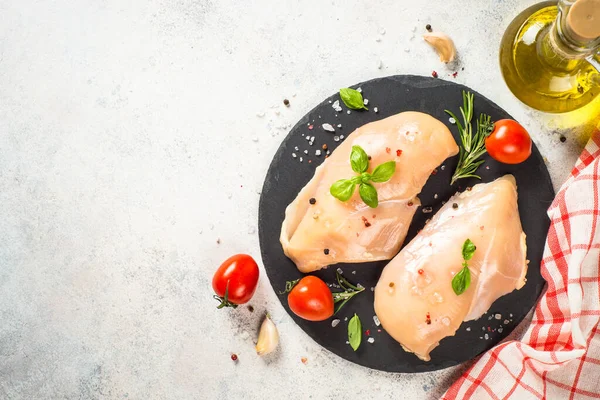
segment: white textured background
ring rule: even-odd
[[[555,187],[565,179],[584,141],[562,118],[534,113],[514,99],[502,81],[496,56],[501,35],[512,17],[534,1],[496,0],[397,1],[351,1],[119,0],[69,1],[0,0],[0,398],[16,399],[77,398],[84,399],[399,398],[435,398],[441,394],[458,371],[452,370],[414,375],[381,373],[348,363],[320,348],[289,319],[263,274],[254,300],[255,312],[216,310],[209,282],[216,267],[232,253],[247,252],[260,259],[256,229],[259,192],[271,158],[287,131],[277,126],[292,124],[321,100],[338,89],[373,77],[406,73],[428,75],[435,68],[443,79],[454,79],[420,38],[426,22],[454,37],[464,69],[455,79],[491,98],[527,126],[548,161]],[[265,309],[271,313],[281,332],[279,352],[261,360],[253,352],[256,330]],[[238,364],[230,360],[231,351],[240,355]],[[282,107],[282,98],[291,99],[291,108]],[[557,141],[561,132],[568,135],[567,143]]]

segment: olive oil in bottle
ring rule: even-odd
[[[515,96],[530,107],[546,112],[559,113],[571,111],[584,106],[594,100],[600,93],[600,0],[578,0],[574,1],[560,0],[557,7],[556,2],[546,2],[537,4],[525,10],[512,21],[505,33],[501,43],[500,54],[500,65],[503,76],[508,86]]]

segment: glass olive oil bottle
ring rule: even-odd
[[[594,100],[600,93],[600,0],[561,0],[557,3],[550,1],[537,4],[525,10],[512,21],[502,39],[500,51],[500,64],[502,73],[508,86],[515,96],[529,106],[542,111],[556,113],[568,112],[584,106]]]

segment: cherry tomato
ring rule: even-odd
[[[334,303],[333,296],[328,286],[320,278],[313,276],[306,276],[300,280],[296,286],[291,291],[288,296],[288,304],[290,308],[297,316],[310,321],[322,321],[332,316],[334,312]]]
[[[235,307],[239,304],[243,304],[249,301],[253,295],[257,286],[259,275],[259,269],[256,262],[251,256],[244,254],[237,254],[224,261],[214,274],[212,282],[213,289],[217,295],[214,297],[222,302],[217,308],[230,307]]]
[[[532,143],[531,139],[527,131],[517,122],[513,120],[504,119],[495,122],[493,130],[486,140],[485,143],[486,148],[491,157],[500,162],[508,164],[517,164],[523,162],[531,155]]]

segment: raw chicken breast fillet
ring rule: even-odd
[[[281,232],[280,240],[286,255],[293,260],[300,271],[306,273],[340,262],[363,262],[390,259],[397,253],[404,240],[414,213],[420,204],[416,196],[421,190],[432,171],[448,157],[457,154],[458,148],[448,128],[441,122],[427,114],[416,112],[404,112],[381,120],[364,125],[353,132],[315,171],[315,175],[287,208]],[[344,203],[330,195],[330,186],[339,179],[348,179],[358,174],[352,170],[349,159],[353,144],[361,146],[371,158],[368,172],[372,172],[375,167],[390,160],[396,160],[396,171],[388,182],[373,184],[378,192],[379,206],[371,209],[360,198],[357,187],[352,198]],[[309,201],[312,197],[317,201],[313,206]]]
[[[383,327],[407,351],[412,352],[425,361],[430,359],[429,353],[447,336],[453,336],[462,322],[479,318],[496,299],[524,285],[527,268],[525,235],[520,222],[515,179],[512,175],[507,175],[491,183],[475,185],[472,190],[457,194],[449,200],[414,239],[385,267],[375,290],[375,311]],[[471,275],[471,284],[463,294],[456,295],[452,288],[452,277],[462,269],[462,245],[468,238],[477,246],[473,257],[468,263]]]

